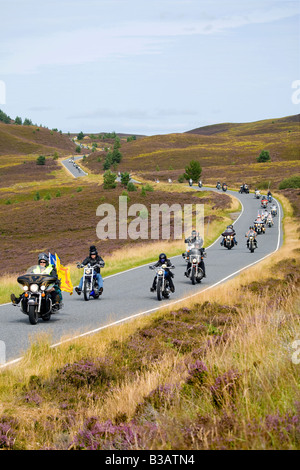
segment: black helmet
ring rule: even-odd
[[[93,244],[91,247],[90,245],[90,255],[94,255],[93,254],[97,255],[98,253],[96,248]]]
[[[166,254],[165,253],[161,253],[159,256],[159,261],[163,263],[166,262],[167,258]]]
[[[44,260],[46,263],[46,267],[49,263],[49,258],[47,254],[45,253],[40,253],[38,256],[38,264],[42,261],[40,260]]]

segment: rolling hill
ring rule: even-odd
[[[252,185],[264,184],[268,180],[274,181],[274,185],[278,185],[281,179],[295,174],[299,169],[300,144],[299,114],[278,119],[271,119],[249,123],[226,123],[203,127],[179,134],[160,135],[142,138],[135,141],[122,143],[121,151],[123,158],[118,168],[119,171],[130,171],[151,180],[158,178],[163,181],[168,178],[177,179],[191,160],[198,160],[203,168],[202,178],[206,183],[213,184],[219,179],[225,180],[232,185],[240,184],[246,179]],[[106,153],[102,151],[91,154],[87,161],[88,168],[95,173],[102,173]],[[272,160],[266,164],[257,163],[256,159],[262,150],[269,150]]]
[[[75,145],[67,136],[55,131],[43,127],[18,125],[14,124],[7,124],[0,121],[0,155],[21,155],[36,154],[53,155],[56,150],[60,154],[69,154],[75,151]]]

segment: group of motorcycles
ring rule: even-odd
[[[61,301],[57,303],[53,301],[53,286],[57,279],[49,274],[44,274],[38,273],[37,266],[33,266],[27,270],[26,274],[22,275],[17,278],[18,283],[22,285],[24,291],[21,295],[20,306],[22,312],[28,315],[30,324],[35,325],[40,317],[44,321],[49,321],[52,315],[61,309],[63,305]],[[193,240],[189,239],[184,240],[187,245],[186,250],[182,255],[187,263],[187,268],[185,274],[189,279],[193,285],[200,283],[205,275],[204,264],[204,259],[206,255],[205,249],[202,246],[202,239],[199,237]],[[254,197],[261,200],[261,211],[258,215],[253,224],[253,233],[246,234],[247,238],[247,246],[252,254],[257,247],[256,235],[265,234],[265,225],[272,227],[273,223],[273,219],[277,214],[277,209],[276,204],[272,204],[272,195],[262,196],[258,190],[255,190]],[[100,295],[100,290],[97,282],[96,267],[102,268],[102,265],[94,265],[88,264],[84,266],[77,262],[77,268],[84,268],[83,277],[82,290],[85,301],[87,301],[91,298],[98,299]],[[169,280],[170,272],[176,266],[164,264],[156,268],[156,291],[157,299],[169,298],[171,292]],[[224,236],[223,245],[230,250],[237,243],[235,240],[235,233],[231,225],[232,232]],[[245,184],[240,187],[240,192],[249,193],[249,188]],[[221,185],[218,181],[217,189],[221,189]],[[225,192],[228,186],[223,183],[226,187]],[[269,212],[266,207],[270,207]]]
[[[226,183],[223,182],[221,186],[221,183],[218,181],[216,185],[216,187],[218,190],[222,190],[221,189],[225,192],[226,192],[228,188]]]
[[[204,263],[203,259],[207,256],[204,248],[201,247],[202,243],[201,237],[193,241],[185,238],[186,250],[182,255],[188,265],[185,272],[186,277],[188,277],[193,285],[200,283],[205,275],[204,270]],[[165,298],[169,298],[171,293],[170,283],[169,282],[170,270],[176,269],[174,265],[168,266],[165,264],[156,267],[154,266],[149,266],[150,269],[156,269],[156,278],[155,282],[156,288],[156,296],[159,301]]]
[[[259,190],[255,188],[254,198],[260,199],[261,205],[261,209],[258,214],[253,224],[253,230],[249,230],[249,235],[247,241],[247,246],[252,254],[257,246],[256,236],[261,234],[265,234],[266,230],[266,226],[270,228],[274,225],[273,217],[277,216],[277,207],[275,203],[271,204],[273,200],[271,193],[268,190],[268,195],[266,196],[261,195]],[[270,210],[267,209],[269,204]]]

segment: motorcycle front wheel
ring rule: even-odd
[[[193,285],[195,285],[196,275],[196,269],[194,266],[192,269],[191,276],[191,280]]]
[[[85,301],[89,301],[90,297],[90,285],[88,281],[85,281],[84,284],[83,289],[84,299]]]
[[[30,324],[35,325],[37,324],[38,320],[38,313],[36,311],[35,305],[29,305],[29,309],[28,312]]]
[[[157,286],[157,298],[160,302],[162,299],[162,279],[158,279]]]

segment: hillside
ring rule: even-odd
[[[258,185],[270,180],[277,187],[281,179],[295,174],[299,166],[300,148],[300,138],[299,115],[278,119],[273,119],[242,124],[223,123],[192,130],[186,133],[161,135],[142,138],[135,141],[122,143],[121,150],[123,158],[118,168],[119,171],[130,171],[145,178],[152,180],[158,177],[161,181],[169,178],[176,179],[184,172],[184,168],[193,159],[199,161],[203,169],[202,180],[208,184],[215,184],[218,179],[225,180],[232,186],[237,186],[246,179],[250,185]],[[87,167],[95,174],[103,172],[103,163],[105,159],[106,151],[92,153],[87,160]],[[266,164],[259,164],[256,160],[262,150],[269,150],[272,160]]]
[[[53,131],[43,127],[18,125],[12,124],[6,124],[0,121],[0,155],[21,155],[36,154],[53,155],[55,151],[62,155],[73,153],[75,149],[75,144],[67,136],[55,131]]]

